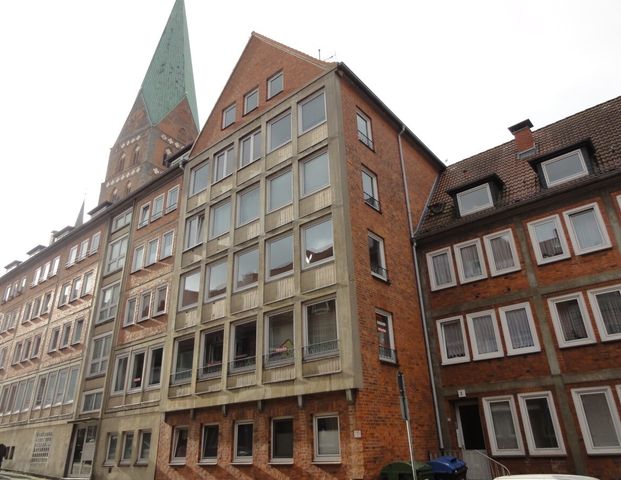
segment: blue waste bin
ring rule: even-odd
[[[452,456],[441,456],[428,462],[428,464],[431,468],[434,475],[435,480],[466,480],[467,466],[462,460]]]

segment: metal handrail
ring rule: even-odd
[[[222,369],[222,362],[219,363],[209,364],[198,367],[198,376],[200,379],[204,379],[218,377],[221,375]]]
[[[510,471],[506,466],[492,458],[487,455],[479,450],[473,450],[474,452],[488,460],[493,479],[494,478],[500,476],[510,475]]]
[[[371,264],[371,272],[382,278],[387,280],[388,278],[388,270],[382,266],[378,265]]]
[[[288,365],[294,363],[295,357],[295,353],[293,348],[284,348],[282,349],[274,349],[268,353],[264,354],[263,358],[264,358],[263,364],[264,368],[268,368],[276,366]]]
[[[170,378],[170,385],[178,385],[192,382],[191,381],[192,373],[192,369],[186,369],[184,370],[179,370],[171,373]]]
[[[390,361],[392,362],[396,362],[396,350],[389,347],[387,347],[380,345],[379,348],[379,358],[382,360]]]
[[[360,141],[369,147],[369,148],[374,149],[374,147],[373,140],[359,130],[358,131],[358,137]]]
[[[365,192],[363,192],[363,196],[365,203],[378,210],[380,209],[380,203],[378,199],[374,197],[370,194]]]
[[[255,369],[256,363],[256,356],[249,356],[244,358],[234,359],[228,363],[228,373],[229,375],[241,372],[245,372],[250,371]]]
[[[314,344],[306,345],[303,347],[303,359],[311,359],[326,356],[331,356],[339,353],[339,339],[331,340],[330,341],[322,342]]]

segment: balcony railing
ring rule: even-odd
[[[378,265],[371,264],[371,270],[373,274],[385,280],[388,280],[388,270],[382,266]]]
[[[396,350],[389,347],[379,345],[379,357],[381,360],[396,363]]]
[[[185,369],[183,370],[179,370],[172,373],[170,377],[170,385],[178,385],[186,383],[190,383],[192,375],[192,369]]]
[[[360,141],[368,147],[373,150],[374,148],[373,140],[360,131],[358,131],[358,137]]]
[[[216,378],[220,376],[222,371],[222,362],[218,363],[214,363],[206,365],[199,367],[198,371],[198,375],[200,379]]]
[[[307,345],[303,347],[303,356],[304,360],[318,358],[325,356],[333,356],[339,354],[339,341],[340,340],[336,339],[323,342],[312,344]]]
[[[228,371],[229,375],[231,374],[250,371],[255,369],[256,361],[256,356],[246,356],[248,357],[238,358],[233,360],[229,362],[228,367]]]
[[[380,204],[379,200],[374,197],[370,194],[365,192],[363,192],[363,196],[365,203],[366,203],[372,207],[377,210],[380,210]]]
[[[274,349],[268,353],[264,355],[264,367],[267,368],[291,364],[295,361],[295,356],[293,348],[284,348],[280,349]]]

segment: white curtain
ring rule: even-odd
[[[486,316],[475,317],[472,321],[474,329],[475,337],[479,354],[491,353],[499,351],[496,339],[493,321],[490,315],[484,315]]]
[[[510,242],[506,235],[502,235],[491,240],[490,242],[495,264],[496,270],[504,270],[515,266],[515,262],[513,256]]]
[[[435,277],[436,285],[439,286],[449,283],[452,281],[451,271],[449,265],[449,259],[448,254],[444,253],[432,257],[433,268]]]
[[[502,401],[500,402],[495,402],[490,404],[490,409],[493,423],[497,446],[499,450],[510,450],[519,448],[516,436],[515,428],[509,402],[507,401]]]
[[[576,299],[556,303],[556,306],[562,329],[565,341],[576,340],[586,338],[587,334],[579,304]]]
[[[603,244],[603,238],[593,209],[590,209],[570,215],[570,218],[576,237],[581,249],[586,249],[596,247]]]
[[[512,346],[513,349],[532,347],[534,344],[533,338],[526,310],[523,308],[515,310],[506,311],[506,319]]]
[[[596,295],[598,304],[606,330],[609,335],[621,333],[621,291],[615,291]]]
[[[457,319],[456,321],[447,322],[442,324],[447,358],[451,359],[465,356],[465,350],[463,337],[460,323]]]
[[[464,274],[465,278],[470,278],[480,276],[482,273],[481,264],[476,245],[469,245],[471,246],[464,247],[460,249],[460,253],[462,258],[462,262]]]

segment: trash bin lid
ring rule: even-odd
[[[463,461],[455,457],[451,456],[441,456],[428,462],[432,469],[434,473],[453,473],[465,467],[467,465]]]

